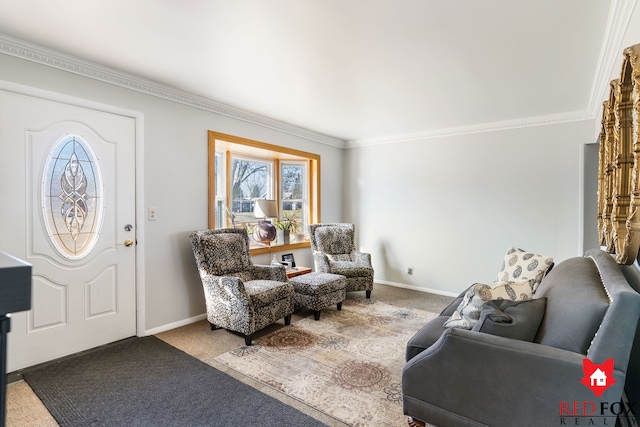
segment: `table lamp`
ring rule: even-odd
[[[276,227],[267,218],[277,218],[278,214],[277,205],[275,200],[261,199],[256,199],[254,202],[254,216],[257,218],[261,218],[254,229],[253,235],[255,240],[270,247],[271,247],[271,243],[276,237]]]

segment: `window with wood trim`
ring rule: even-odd
[[[278,244],[274,241],[272,245],[273,249],[279,251],[308,247],[308,225],[320,222],[320,156],[316,154],[212,131],[208,131],[209,157],[209,228],[246,227],[250,234],[257,219],[253,215],[254,200],[263,198],[276,200],[278,207],[278,217],[275,221],[294,218],[299,226],[289,244]],[[252,240],[251,251],[252,255],[269,252],[269,248]]]

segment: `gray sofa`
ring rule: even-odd
[[[436,318],[428,323],[409,341],[406,351],[407,362],[402,374],[403,410],[410,420],[420,426],[420,421],[439,426],[542,426],[565,425],[615,425],[616,417],[612,412],[619,412],[624,389],[630,402],[638,402],[640,351],[636,337],[640,311],[639,276],[635,266],[618,266],[610,255],[596,248],[584,256],[568,259],[556,265],[543,279],[534,296],[544,309],[531,342],[476,331],[442,326],[460,304],[464,293]],[[582,361],[586,358],[598,365],[613,357],[615,383],[604,390],[600,397],[580,382],[585,376]],[[573,402],[579,402],[576,411]]]

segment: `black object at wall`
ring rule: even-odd
[[[2,252],[0,252],[0,426],[4,426],[6,418],[6,386],[7,350],[7,335],[10,330],[10,317],[9,313],[29,310],[31,306],[32,276],[32,266],[24,261]]]

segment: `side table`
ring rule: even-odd
[[[287,277],[290,278],[305,274],[311,273],[312,269],[308,267],[293,267],[295,268],[287,269],[286,271]]]

